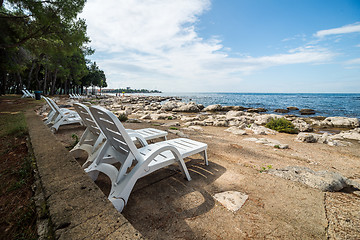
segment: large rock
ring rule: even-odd
[[[340,191],[345,188],[349,187],[356,188],[360,190],[360,184],[345,177],[338,173],[334,172],[324,171],[320,171],[316,172],[311,169],[306,167],[296,166],[291,166],[281,169],[271,169],[267,171],[267,173],[289,180],[299,182],[308,186],[314,188],[318,189],[324,192],[331,192]]]
[[[231,120],[236,119],[236,118],[244,115],[244,112],[242,111],[228,111],[226,114],[226,118],[227,120]]]
[[[228,191],[226,192],[218,193],[214,195],[214,198],[218,201],[225,207],[229,210],[233,212],[235,212],[241,208],[244,204],[248,198],[248,195],[245,194],[240,192],[234,191]]]
[[[324,120],[324,122],[325,124],[332,127],[342,127],[351,128],[358,127],[360,126],[359,121],[357,118],[336,117],[329,117]]]
[[[245,135],[247,134],[246,131],[234,126],[231,127],[225,130],[224,131],[237,135]]]
[[[286,108],[290,111],[294,111],[299,110],[299,108],[291,106]]]
[[[251,141],[268,146],[274,147],[280,149],[288,149],[289,147],[289,145],[287,144],[281,144],[278,140],[263,138],[246,138],[245,141]]]
[[[290,111],[287,109],[275,109],[274,112],[281,113],[287,113]]]
[[[161,109],[167,111],[172,111],[173,109],[178,107],[178,103],[175,101],[170,101],[165,103],[163,104],[165,105],[162,105]]]
[[[246,112],[253,113],[265,112],[268,110],[264,108],[250,108],[246,110],[248,111]]]
[[[315,110],[311,109],[301,109],[300,112],[301,115],[311,115],[315,114]]]
[[[343,131],[338,134],[332,136],[333,139],[347,139],[356,140],[360,141],[360,128],[358,128],[351,130],[347,131]]]
[[[301,132],[312,132],[313,130],[312,126],[303,120],[301,119],[296,118],[298,119],[293,120],[292,122],[295,127],[296,128]]]
[[[267,128],[263,126],[258,126],[258,125],[254,123],[255,124],[251,124],[250,128],[247,129],[251,130],[254,134],[259,135],[266,135],[270,134],[274,135],[278,132],[277,131]]]
[[[186,104],[188,105],[180,106],[182,107],[172,109],[172,111],[177,112],[200,112],[200,110],[196,105],[190,104]]]
[[[173,119],[173,115],[171,114],[161,113],[163,114],[150,114],[150,118],[153,120],[168,119]]]
[[[301,132],[298,134],[296,139],[299,141],[309,143],[314,143],[318,142],[318,141],[322,136],[321,134],[309,133],[305,133]]]
[[[263,115],[258,115],[254,117],[254,123],[259,125],[263,125],[268,124],[266,123],[270,122],[270,120],[274,118],[274,119],[277,118],[282,118],[283,116],[275,114],[261,114]]]
[[[316,143],[316,142],[320,143],[327,144],[330,146],[341,146],[339,147],[347,146],[351,145],[351,143],[338,140],[335,140],[335,138],[327,133],[322,134],[324,135],[312,133],[306,133],[302,132],[298,134],[296,140],[299,141],[309,143]]]
[[[210,105],[204,108],[203,111],[208,111],[213,112],[218,111],[222,111],[222,106],[220,104],[216,104],[214,105]]]

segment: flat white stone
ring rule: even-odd
[[[244,204],[248,198],[248,195],[245,194],[240,192],[234,191],[225,191],[227,192],[218,193],[214,195],[214,198],[218,201],[225,207],[229,210],[233,212],[234,212],[240,209]]]

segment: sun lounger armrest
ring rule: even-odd
[[[164,145],[160,146],[155,146],[152,150],[152,151],[145,155],[144,158],[145,160],[146,158],[145,164],[149,164],[153,159],[161,153],[167,151],[171,151],[175,158],[179,161],[182,159],[180,152],[173,146],[169,145]]]
[[[142,136],[138,133],[134,131],[129,131],[128,134],[130,137],[131,138],[135,138],[139,141],[142,146],[147,146],[148,144],[146,140],[145,140],[143,136]]]

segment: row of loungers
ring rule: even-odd
[[[191,178],[188,170],[183,159],[190,156],[198,153],[202,155],[206,165],[208,165],[207,154],[207,144],[185,138],[179,138],[166,141],[167,132],[152,128],[147,128],[138,130],[126,129],[115,115],[110,111],[99,106],[92,106],[88,107],[83,104],[79,103],[74,104],[76,111],[58,107],[52,99],[44,97],[51,109],[44,123],[50,126],[53,132],[56,132],[61,125],[78,123],[87,127],[78,143],[71,151],[76,156],[79,151],[87,151],[88,157],[83,166],[84,169],[94,181],[97,179],[99,172],[106,174],[111,181],[111,190],[108,198],[113,204],[117,210],[121,212],[126,205],[131,192],[137,180],[159,169],[175,163],[179,164],[180,169],[189,182]],[[156,138],[163,138],[166,140],[150,144],[146,142]],[[122,164],[118,169],[115,165],[115,163]],[[139,148],[136,147],[136,143],[140,144]],[[136,163],[134,167],[132,163]]]

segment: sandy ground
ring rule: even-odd
[[[147,238],[152,239],[360,239],[360,196],[359,191],[327,193],[259,171],[263,167],[270,165],[275,169],[290,166],[305,166],[317,171],[326,170],[338,172],[351,179],[360,182],[360,144],[354,141],[352,146],[342,147],[333,147],[318,143],[302,143],[294,141],[297,135],[282,134],[262,136],[252,135],[239,136],[224,132],[224,127],[203,127],[203,131],[183,131],[192,139],[207,143],[209,166],[205,166],[202,158],[199,154],[185,160],[193,181],[184,179],[177,165],[160,170],[141,179],[137,183],[122,214]],[[230,211],[213,198],[214,194],[226,191],[239,191],[250,196],[241,209],[235,212]],[[73,142],[71,135],[75,133],[80,137],[85,128],[77,125],[67,125],[60,128],[56,136],[66,147]],[[262,137],[279,140],[282,144],[288,144],[291,149],[278,149],[244,140],[250,137]],[[157,125],[165,121],[157,121],[149,123],[124,123],[125,127],[135,129],[154,127],[165,130],[170,129]],[[104,174],[96,182],[106,195],[109,191],[109,181]],[[169,132],[168,139],[179,137]],[[79,163],[85,160],[81,157]]]

